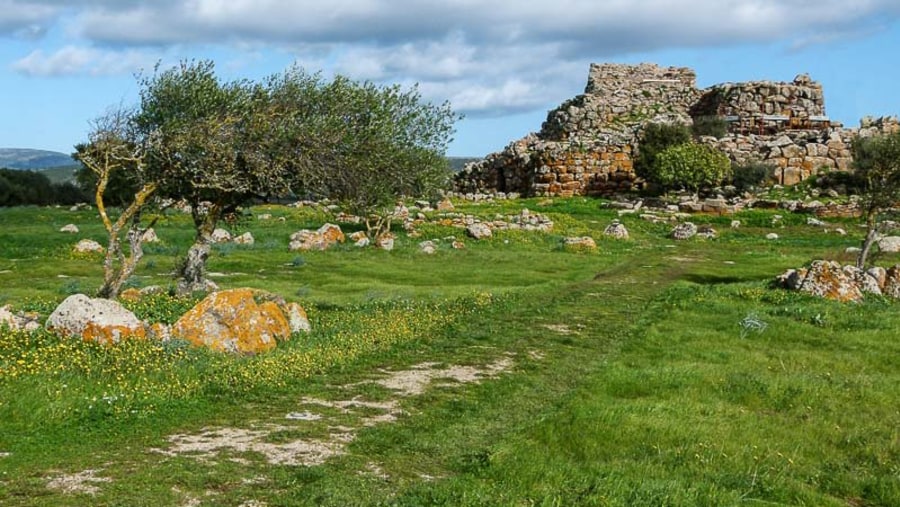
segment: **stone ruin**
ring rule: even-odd
[[[771,181],[791,186],[821,171],[849,170],[851,166],[850,144],[853,137],[900,131],[897,118],[863,119],[859,129],[848,129],[826,117],[822,86],[802,73],[791,84],[764,81],[718,84],[703,90],[696,88],[696,73],[690,68],[666,67],[645,63],[637,65],[613,64],[591,64],[585,92],[565,102],[549,113],[540,130],[510,144],[502,151],[468,165],[455,179],[456,191],[465,194],[515,194],[527,196],[607,196],[637,188],[641,182],[633,170],[642,130],[647,123],[678,123],[690,125],[699,118],[712,116],[724,119],[728,125],[728,133],[724,138],[703,137],[699,140],[725,152],[737,165],[760,161],[772,167]]]

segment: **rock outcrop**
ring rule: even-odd
[[[900,264],[887,269],[877,267],[864,271],[854,266],[843,266],[835,261],[816,260],[812,262],[808,268],[790,269],[776,278],[776,283],[782,287],[807,293],[816,296],[843,302],[854,302],[861,301],[866,293],[887,296],[893,298],[900,298]]]

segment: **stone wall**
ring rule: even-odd
[[[584,94],[574,97],[549,112],[541,130],[509,144],[505,149],[469,165],[455,177],[456,191],[463,193],[514,193],[526,196],[610,195],[639,185],[633,170],[633,160],[639,149],[640,132],[647,123],[693,123],[693,118],[712,115],[732,118],[731,133],[722,139],[704,138],[700,140],[723,151],[736,163],[762,162],[773,166],[772,180],[785,184],[795,184],[823,170],[848,170],[852,163],[850,145],[854,137],[900,130],[897,118],[863,119],[860,129],[845,129],[824,120],[825,106],[821,85],[800,74],[791,84],[763,81],[715,85],[702,91],[697,89],[695,72],[691,69],[653,65],[592,64]]]

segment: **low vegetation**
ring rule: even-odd
[[[289,234],[334,219],[323,208],[253,207],[229,227],[233,233],[252,231],[255,245],[215,244],[209,267],[222,287],[259,287],[303,303],[314,328],[309,335],[294,335],[269,353],[243,358],[207,352],[180,342],[133,341],[107,348],[40,332],[0,331],[0,499],[4,505],[843,505],[897,505],[900,501],[898,426],[898,302],[870,296],[860,304],[839,304],[769,287],[772,276],[816,257],[843,259],[864,233],[851,221],[833,220],[851,233],[841,237],[791,215],[772,221],[778,211],[754,210],[731,216],[697,216],[722,231],[718,239],[676,242],[666,238],[671,226],[617,214],[591,198],[457,203],[457,210],[487,219],[528,209],[554,220],[552,232],[495,231],[495,237],[452,250],[446,237],[463,238],[460,230],[430,221],[416,238],[399,233],[394,252],[340,245],[323,252],[288,252]],[[98,286],[103,272],[98,258],[69,254],[74,237],[56,230],[70,221],[82,228],[82,237],[104,237],[94,210],[11,208],[0,212],[0,303],[46,315],[69,292]],[[162,242],[146,245],[146,256],[126,286],[170,285],[177,254],[193,242],[189,216],[168,210],[155,225]],[[171,323],[197,300],[160,294],[127,303],[141,318]],[[597,251],[570,251],[561,247],[563,237],[588,235],[597,240]],[[630,240],[606,239],[601,232],[616,217],[629,229]],[[438,239],[434,256],[418,250],[422,239]],[[883,254],[874,260],[883,266],[900,262],[900,258]],[[763,238],[777,229],[778,242]]]

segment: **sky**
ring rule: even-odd
[[[455,156],[485,156],[532,131],[538,131],[549,110],[584,90],[590,62],[652,63],[695,68],[700,88],[718,83],[757,80],[789,81],[804,71],[824,86],[827,115],[852,127],[864,116],[898,115],[900,105],[900,0],[493,0],[0,0],[0,147],[45,149],[69,153],[75,144],[86,139],[89,122],[114,106],[136,104],[138,91],[135,74],[151,72],[157,63],[166,68],[185,59],[212,59],[222,79],[262,79],[295,64],[328,76],[340,74],[359,80],[417,86],[425,99],[438,103],[446,100],[463,116],[447,154]]]

